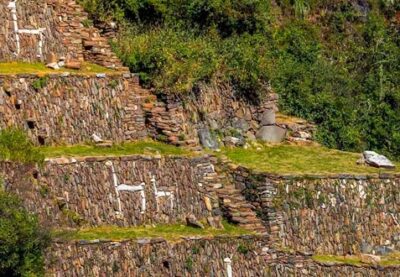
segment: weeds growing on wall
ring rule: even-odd
[[[124,62],[135,72],[139,72],[143,84],[154,87],[161,93],[185,93],[195,90],[199,82],[229,82],[237,92],[252,100],[261,98],[270,86],[280,94],[280,104],[283,111],[289,114],[303,117],[318,124],[318,140],[327,146],[347,150],[359,151],[365,149],[378,150],[394,158],[400,155],[400,37],[400,2],[389,0],[365,0],[361,1],[339,0],[328,1],[306,0],[279,0],[275,2],[258,0],[193,0],[187,1],[165,0],[81,0],[95,21],[112,19],[120,22],[123,29],[119,40],[114,43],[115,48]]]
[[[34,147],[31,141],[23,131],[18,129],[12,128],[0,130],[0,160],[11,161],[25,163],[41,163],[44,161],[44,157],[42,153],[38,149]]]

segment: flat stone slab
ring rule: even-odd
[[[278,126],[265,126],[261,128],[260,128],[256,135],[257,138],[263,141],[273,143],[279,143],[283,141],[286,137],[286,129],[282,128]]]
[[[364,151],[363,154],[365,161],[368,165],[375,167],[382,168],[394,169],[396,167],[395,166],[389,159],[384,156],[377,153],[373,151]]]

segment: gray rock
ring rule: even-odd
[[[247,139],[252,141],[256,140],[256,137],[253,132],[249,131],[245,134],[245,135]]]
[[[373,247],[369,244],[366,242],[364,240],[361,244],[361,252],[365,254],[371,254],[373,250]]]
[[[222,224],[222,220],[220,216],[217,216],[213,217],[207,217],[207,221],[210,226],[215,229],[224,229],[223,225]]]
[[[273,143],[277,143],[281,142],[285,139],[286,135],[286,129],[276,126],[265,126],[261,128],[260,128],[256,135],[257,138],[263,141]]]
[[[189,215],[186,219],[187,225],[192,227],[204,229],[204,225],[196,219],[196,217],[193,214]]]
[[[95,77],[100,78],[106,78],[106,74],[104,73],[99,73],[95,75],[97,76]]]
[[[385,246],[378,246],[374,248],[374,254],[377,255],[383,256],[386,255],[391,254],[389,253],[393,252],[393,249],[389,248],[391,247]]]
[[[272,125],[276,124],[276,115],[274,110],[270,109],[269,109],[265,111],[264,112],[261,117],[261,125],[264,126]]]
[[[228,136],[224,138],[225,145],[230,146],[237,146],[242,145],[244,144],[244,140],[241,138],[234,137],[230,136]]]
[[[382,168],[394,169],[396,167],[395,166],[389,159],[384,156],[377,153],[373,151],[364,151],[363,154],[365,161],[368,165],[375,167]]]
[[[235,145],[239,143],[240,141],[240,139],[235,137],[228,136],[224,138],[225,143],[226,143],[230,145]]]
[[[203,147],[211,149],[215,149],[214,150],[219,148],[219,145],[216,139],[210,132],[208,129],[200,129],[198,132],[199,138],[201,143]]]
[[[219,129],[219,126],[216,120],[212,119],[210,120],[209,121],[209,125],[212,130],[216,130]]]
[[[245,119],[241,118],[234,118],[232,122],[232,127],[236,129],[241,130],[241,131],[246,132],[250,129],[250,125],[249,124]]]

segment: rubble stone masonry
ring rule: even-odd
[[[2,24],[0,24],[0,61],[24,61],[28,62],[45,61],[48,54],[53,53],[59,58],[63,57],[71,60],[82,61],[88,61],[108,67],[119,68],[124,69],[120,61],[112,51],[107,39],[100,36],[99,30],[93,27],[82,7],[72,0],[45,0],[41,1],[33,0],[20,0],[16,1],[18,24],[19,29],[32,30],[43,28],[43,53],[42,57],[38,57],[38,49],[39,37],[36,35],[20,34],[20,53],[16,54],[17,50],[17,44],[13,22],[10,10],[8,7],[10,0],[0,0],[0,15],[2,19]]]
[[[95,242],[57,243],[53,244],[47,256],[47,276],[135,276],[139,277],[162,276],[211,276],[220,277],[227,276],[227,269],[223,259],[230,258],[232,262],[232,276],[254,277],[285,276],[311,276],[315,277],[326,276],[344,277],[351,276],[363,276],[367,277],[384,276],[393,277],[398,275],[398,267],[357,266],[320,264],[313,261],[310,256],[298,254],[290,254],[275,250],[269,247],[268,237],[248,237],[203,239],[187,238],[175,243],[169,243],[162,239],[146,239],[118,242]]]
[[[272,239],[280,246],[307,253],[326,253],[340,255],[364,253],[384,254],[396,249],[400,250],[400,196],[398,188],[400,184],[400,176],[387,174],[371,176],[338,175],[334,176],[283,176],[255,173],[240,167],[234,174],[236,186],[245,195],[247,200],[253,204],[254,208],[263,219],[266,224]]]
[[[104,78],[99,78],[95,76],[81,76],[77,75],[63,76],[59,74],[41,77],[34,75],[0,76],[0,127],[15,126],[26,130],[36,144],[73,144],[86,142],[91,140],[91,135],[96,134],[106,140],[112,140],[116,142],[143,138],[147,136],[145,124],[145,115],[142,109],[142,102],[146,100],[148,92],[140,88],[137,78],[130,74],[121,74],[111,75]]]
[[[193,214],[199,219],[216,216],[222,216],[214,189],[218,184],[218,180],[212,165],[207,157],[190,158],[180,157],[161,158],[146,156],[126,156],[124,157],[94,157],[65,159],[61,158],[46,162],[43,167],[20,165],[9,163],[1,163],[0,170],[6,185],[6,189],[19,195],[28,209],[38,214],[42,222],[49,226],[57,228],[65,227],[110,225],[127,226],[133,226],[157,223],[171,223],[184,222],[188,215]],[[142,196],[140,191],[120,190],[117,195],[113,173],[113,168],[119,185],[136,186],[143,183],[146,203],[145,209],[142,208]],[[156,190],[171,193],[173,197],[156,197],[154,185],[152,181],[154,175]]]

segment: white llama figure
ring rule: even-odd
[[[37,35],[39,36],[38,51],[38,55],[42,60],[43,58],[43,46],[44,36],[43,34],[46,29],[44,28],[34,29],[28,30],[30,29],[19,29],[17,13],[17,8],[16,4],[17,0],[9,2],[8,8],[11,10],[11,14],[13,23],[13,27],[15,35],[16,45],[16,51],[15,55],[19,55],[21,50],[20,43],[20,34]]]
[[[171,209],[173,209],[174,205],[174,196],[172,192],[168,191],[158,191],[157,187],[157,183],[155,177],[155,176],[150,173],[151,180],[153,187],[156,200],[156,210],[159,211],[158,198],[163,197],[169,197],[170,201]]]
[[[119,183],[115,168],[112,162],[107,160],[106,165],[111,168],[113,181],[117,197],[118,207],[119,213],[122,213],[122,209],[119,191],[136,192],[140,192],[141,198],[141,214],[144,214],[146,210],[146,204],[145,187],[145,183],[142,183],[138,185],[132,186],[134,185],[120,184]]]

